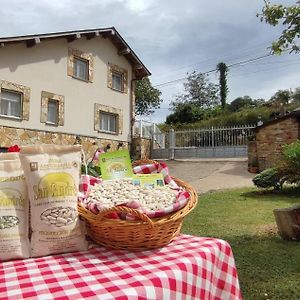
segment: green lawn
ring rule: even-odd
[[[277,208],[288,207],[300,202],[300,189],[292,189],[275,193],[270,192],[266,193],[260,192],[254,188],[239,189],[210,193],[200,196],[197,208],[185,218],[183,226],[183,233],[200,236],[221,238],[229,242],[232,248],[237,266],[240,284],[244,299],[269,299],[300,300],[300,242],[284,241],[277,235],[276,223],[273,214],[273,209]]]

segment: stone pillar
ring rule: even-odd
[[[151,139],[149,138],[134,137],[132,140],[132,158],[135,160],[145,159],[149,159],[151,155]]]
[[[259,166],[257,150],[257,142],[255,141],[248,141],[248,171],[252,173],[257,173],[259,170]]]

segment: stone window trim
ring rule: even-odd
[[[5,90],[9,92],[13,92],[21,94],[21,99],[22,103],[21,106],[22,108],[21,117],[19,118],[7,116],[0,116],[2,117],[10,119],[23,120],[29,121],[30,109],[30,95],[31,91],[30,88],[22,85],[11,82],[4,80],[0,80],[0,85],[1,83],[0,90],[0,100],[1,98],[1,90]]]
[[[122,134],[123,130],[123,113],[121,109],[111,107],[97,103],[95,103],[94,106],[94,130],[100,133],[104,133],[114,135],[118,135]],[[116,133],[112,132],[102,131],[100,128],[100,112],[108,113],[113,114],[117,116],[117,131]]]
[[[111,63],[108,63],[107,85],[107,86],[114,91],[127,94],[128,92],[128,73],[127,69],[123,68]],[[113,89],[113,85],[112,80],[113,73],[116,73],[122,76],[122,91],[116,90],[117,89]]]
[[[64,124],[64,103],[65,101],[64,96],[56,94],[50,92],[42,91],[41,96],[41,113],[40,122],[48,125],[57,126],[63,126]],[[48,111],[48,101],[50,100],[54,100],[58,102],[58,120],[57,124],[50,123],[47,121]]]
[[[68,60],[67,73],[70,77],[86,82],[93,82],[94,72],[94,61],[92,53],[86,53],[77,49],[69,48],[68,49]],[[85,80],[76,76],[74,76],[74,58],[85,60],[88,62],[88,80]]]

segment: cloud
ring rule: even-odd
[[[163,0],[159,1],[149,0],[92,0],[86,1],[72,0],[42,0],[38,1],[0,0],[1,7],[6,7],[2,11],[0,22],[0,36],[9,36],[60,31],[115,26],[120,33],[153,74],[150,81],[155,84],[166,82],[186,76],[186,73],[195,70],[203,72],[213,69],[221,61],[228,64],[259,56],[268,53],[267,47],[281,33],[282,27],[273,27],[259,21],[255,15],[261,11],[263,4],[263,0],[216,0],[212,1],[196,0]],[[231,68],[229,76],[229,101],[238,96],[248,94],[253,97],[269,98],[278,88],[294,88],[298,83],[296,70],[299,64],[276,64],[284,58],[274,57],[270,65],[245,65],[239,68]],[[151,118],[156,121],[162,121],[169,112],[167,109],[172,98],[182,90],[182,81],[177,84],[161,87],[163,100],[162,109],[156,111]],[[275,3],[294,4],[292,0],[271,1]],[[217,82],[217,76],[213,73],[210,80]]]

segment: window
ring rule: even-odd
[[[115,114],[108,113],[101,111],[100,112],[100,117],[99,115],[100,121],[100,131],[103,131],[116,133],[117,131],[117,120],[118,116]]]
[[[42,91],[41,98],[41,115],[40,119],[41,123],[44,123],[48,125],[63,126],[64,124],[64,96],[44,91]]]
[[[115,72],[113,72],[112,75],[112,89],[122,92],[123,90],[123,75],[119,73]]]
[[[5,90],[1,90],[1,115],[7,116],[10,117],[14,117],[21,118],[22,112],[22,95],[23,94],[12,91]]]
[[[121,109],[116,108],[107,106],[99,103],[95,103],[94,110],[94,130],[98,132],[102,132],[104,133],[118,135],[118,134],[122,134],[123,128],[123,113]]]
[[[86,53],[76,49],[69,48],[68,51],[68,65],[67,67],[68,75],[74,78],[88,82],[92,82],[93,80],[93,57],[91,53]]]
[[[74,77],[76,77],[80,79],[88,81],[89,79],[88,71],[89,69],[89,64],[88,60],[83,59],[76,57],[74,57]]]
[[[128,73],[126,69],[120,67],[109,63],[108,66],[108,82],[107,84],[110,89],[123,93],[127,93],[128,87],[127,80],[128,82]]]
[[[53,99],[49,99],[48,102],[47,119],[47,123],[53,124],[57,124],[58,123],[59,107],[59,101]]]
[[[30,113],[30,88],[16,83],[3,80],[0,80],[0,117],[10,118],[18,121],[24,120],[28,121]]]

